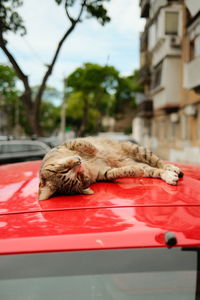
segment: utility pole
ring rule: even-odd
[[[110,55],[109,53],[106,59],[106,63],[105,66],[109,66],[108,65],[110,59]]]
[[[60,127],[61,133],[61,141],[64,142],[65,142],[66,136],[65,137],[66,127],[66,95],[65,90],[66,92],[66,86],[67,84],[65,78],[63,78],[63,97],[61,107],[61,129]]]

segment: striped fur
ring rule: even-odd
[[[165,163],[149,150],[145,148],[130,142],[120,142],[105,138],[86,137],[88,138],[78,138],[63,144],[51,150],[44,158],[41,166],[40,173],[39,200],[45,200],[56,194],[90,194],[94,192],[88,186],[98,181],[103,181],[107,180],[112,181],[118,178],[127,177],[145,177],[160,178],[170,184],[177,185],[178,177],[182,177],[182,172],[178,167]]]

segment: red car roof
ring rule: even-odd
[[[180,165],[186,175],[179,181],[177,186],[171,186],[159,179],[139,178],[124,178],[115,183],[98,183],[91,186],[95,193],[91,195],[62,196],[39,202],[37,196],[39,179],[38,174],[40,161],[0,166],[0,254],[57,251],[122,248],[143,247],[165,247],[164,234],[168,231],[173,231],[177,238],[177,246],[195,246],[200,245],[200,165]]]

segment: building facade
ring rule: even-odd
[[[164,159],[168,159],[174,161],[179,161],[200,163],[200,1],[192,0],[140,0],[141,13],[141,17],[146,19],[145,31],[140,34],[140,69],[139,78],[140,82],[144,84],[144,94],[143,99],[138,105],[138,110],[137,117],[133,122],[133,135],[135,127],[140,133],[140,143],[151,148]]]

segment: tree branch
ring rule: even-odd
[[[77,18],[78,23],[79,22],[82,14],[83,12],[83,10],[87,3],[87,0],[83,0],[81,5],[81,9],[79,14]]]
[[[49,65],[47,70],[44,76],[41,84],[37,94],[36,95],[35,100],[36,110],[38,109],[40,104],[42,95],[44,91],[46,84],[47,81],[53,70],[53,68],[54,66],[60,51],[63,44],[66,39],[74,29],[78,22],[79,22],[83,12],[85,5],[86,7],[87,0],[83,0],[82,2],[80,11],[77,18],[75,19],[73,19],[73,21],[71,25],[62,38],[59,42],[52,60],[51,64]],[[72,19],[71,16],[70,18]]]
[[[31,97],[31,91],[28,80],[28,76],[25,75],[18,64],[14,57],[7,48],[4,40],[3,39],[2,35],[0,35],[0,47],[3,51],[9,60],[17,74],[19,78],[23,83],[25,91],[24,90],[24,95],[29,95],[29,97]],[[28,98],[30,99],[26,101],[29,102],[28,105],[32,105],[30,98]]]
[[[68,18],[71,22],[73,24],[75,21],[75,19],[71,17],[69,13],[68,8],[67,2],[65,2],[65,11]]]

